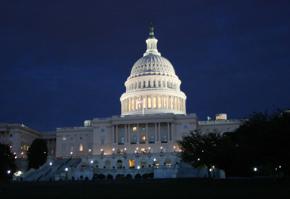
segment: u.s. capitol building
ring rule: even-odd
[[[208,133],[212,132],[217,133],[231,132],[240,126],[240,120],[228,120],[225,114],[219,114],[215,120],[203,121],[198,121],[196,114],[187,114],[186,109],[186,95],[181,89],[181,81],[176,74],[174,67],[169,60],[163,57],[157,48],[157,40],[154,35],[153,27],[150,27],[149,37],[146,41],[147,49],[141,58],[136,61],[131,70],[131,72],[124,85],[126,89],[120,98],[121,106],[121,115],[108,118],[98,118],[84,121],[84,125],[79,127],[57,128],[56,132],[55,157],[51,157],[49,161],[42,167],[50,167],[57,164],[62,165],[61,170],[44,178],[62,178],[65,172],[67,177],[77,179],[86,176],[91,179],[93,175],[100,174],[106,176],[110,175],[114,178],[119,175],[127,176],[131,175],[134,179],[135,175],[154,174],[154,177],[179,177],[178,169],[182,164],[178,155],[180,151],[177,141],[182,139],[182,137],[196,131],[203,133]]]
[[[181,81],[176,74],[173,66],[169,60],[163,57],[157,48],[157,44],[158,40],[155,38],[152,26],[149,33],[149,38],[146,40],[147,48],[142,57],[136,61],[132,68],[131,72],[125,83],[126,91],[120,96],[121,108],[121,116],[115,116],[108,118],[98,118],[85,121],[83,127],[61,128],[57,128],[56,139],[56,158],[71,157],[83,157],[83,160],[97,168],[106,170],[107,173],[111,169],[126,169],[130,174],[130,168],[141,169],[160,167],[174,167],[179,164],[178,152],[180,151],[177,141],[182,139],[182,137],[197,130],[204,132],[217,132],[221,133],[234,131],[240,125],[240,121],[223,118],[219,120],[198,122],[196,114],[186,114],[186,95],[181,89]]]

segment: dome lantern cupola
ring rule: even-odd
[[[154,28],[152,24],[151,24],[149,28],[149,37],[146,41],[147,46],[147,50],[146,51],[143,55],[144,56],[151,54],[157,55],[161,56],[162,55],[158,52],[157,45],[158,40],[155,38],[154,33]]]

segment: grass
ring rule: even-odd
[[[206,198],[226,198],[237,199],[241,198],[245,199],[252,198],[290,198],[290,179],[232,179],[220,180],[198,179],[168,179],[164,180],[150,180],[110,181],[84,182],[35,182],[31,183],[25,182],[19,182],[0,184],[0,199],[9,198],[26,198],[24,199],[34,198],[43,199],[48,198],[52,199],[61,198],[67,199],[80,198],[102,198],[156,198],[195,198],[199,199]]]

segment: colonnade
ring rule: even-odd
[[[151,96],[134,97],[128,98],[122,101],[121,103],[122,113],[124,113],[134,111],[140,111],[146,109],[164,109],[175,110],[179,112],[185,112],[185,100],[179,97],[174,96],[160,95],[149,95]]]

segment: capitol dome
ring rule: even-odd
[[[186,96],[180,89],[181,82],[176,74],[173,66],[169,60],[161,56],[161,54],[157,48],[157,40],[154,35],[154,31],[153,27],[150,27],[149,37],[146,41],[147,49],[141,58],[136,61],[132,68],[130,75],[125,83],[126,91],[120,98],[121,104],[121,115],[123,116],[127,115],[150,114],[170,113],[179,114],[186,114]]]

